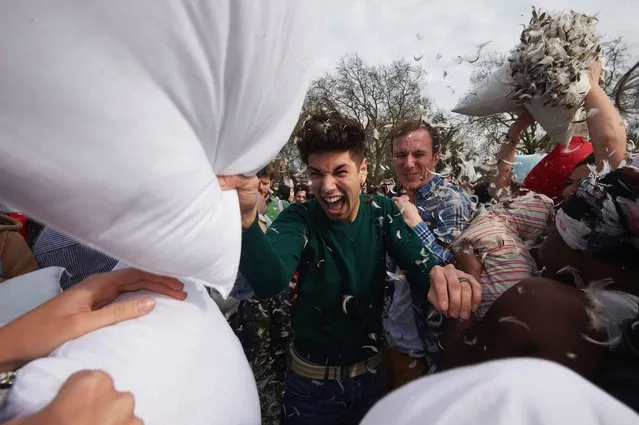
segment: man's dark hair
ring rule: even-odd
[[[270,163],[257,173],[257,177],[260,178],[265,178],[265,177],[272,181],[274,180],[275,173],[275,169],[272,163]]]
[[[302,124],[296,133],[296,143],[299,150],[302,161],[308,165],[308,156],[313,153],[336,152],[344,152],[349,151],[356,162],[360,164],[364,157],[365,143],[366,136],[362,125],[354,119],[345,116],[337,112],[322,112],[308,117]]]
[[[432,146],[433,154],[440,153],[441,145],[440,135],[436,127],[423,119],[421,116],[410,118],[400,123],[391,129],[390,136],[391,143],[390,146],[392,156],[395,140],[400,137],[405,136],[419,129],[423,129],[427,130],[432,140]]]
[[[305,191],[308,195],[309,190],[308,186],[304,184],[299,184],[295,186],[294,190],[294,194],[295,194],[299,191]]]

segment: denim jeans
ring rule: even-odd
[[[281,425],[357,425],[368,411],[383,395],[383,384],[381,376],[380,367],[375,369],[377,373],[368,373],[339,382],[335,380],[314,380],[300,376],[292,371],[288,371],[285,386]]]

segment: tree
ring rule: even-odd
[[[429,108],[431,102],[422,94],[426,73],[422,68],[406,60],[395,61],[390,64],[373,66],[365,63],[358,55],[348,55],[341,58],[335,70],[320,77],[313,81],[307,95],[300,119],[301,121],[312,112],[322,110],[338,111],[355,119],[362,124],[367,134],[367,156],[369,160],[369,182],[377,182],[380,178],[391,175],[390,162],[391,158],[389,133],[392,127],[407,118],[422,114]],[[285,148],[289,153],[294,140],[290,140]]]
[[[628,46],[624,41],[622,37],[618,37],[611,40],[604,41],[602,44],[602,48],[604,60],[604,64],[606,69],[603,86],[604,90],[608,95],[612,96],[617,83],[628,67],[628,61],[629,57],[628,50]]]

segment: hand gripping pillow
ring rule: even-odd
[[[510,77],[510,65],[506,63],[493,72],[484,82],[471,93],[465,97],[454,107],[453,112],[471,116],[487,116],[505,112],[520,113],[523,107],[508,99],[513,89],[513,83]],[[570,107],[545,105],[549,97],[534,98],[523,106],[528,111],[555,142],[564,146],[568,145],[575,130],[575,118],[581,106]],[[573,84],[573,91],[579,93],[582,101],[590,90],[590,84],[585,73]]]
[[[235,192],[222,193],[215,175],[252,174],[277,154],[295,125],[312,71],[313,43],[318,33],[321,2],[301,1],[195,0],[117,0],[90,2],[80,0],[0,2],[0,172],[0,197],[38,219],[89,245],[141,269],[180,278],[190,277],[213,287],[226,297],[231,288],[238,266],[241,239],[238,202]]]
[[[55,396],[60,387],[71,374],[84,369],[104,370],[112,377],[116,390],[133,392],[135,399],[135,413],[148,425],[204,425],[217,424],[240,425],[260,425],[260,407],[254,378],[241,346],[225,319],[202,285],[188,284],[184,286],[189,296],[184,302],[153,294],[157,306],[148,315],[101,329],[66,343],[58,348],[48,357],[31,362],[20,370],[0,416],[0,420],[33,413],[48,404]],[[139,297],[138,292],[122,295],[121,300]]]

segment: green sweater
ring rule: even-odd
[[[285,209],[289,207],[289,202],[280,199],[272,195],[267,203],[266,217],[267,215],[272,222],[274,222],[279,214]]]
[[[267,298],[280,293],[288,287],[293,272],[298,269],[298,294],[292,314],[295,352],[312,363],[332,365],[347,365],[370,358],[380,346],[376,336],[381,332],[387,252],[404,271],[415,295],[425,297],[429,288],[429,271],[436,263],[413,232],[406,226],[397,207],[387,197],[362,195],[357,217],[352,224],[330,220],[315,200],[300,204],[294,204],[281,213],[265,235],[256,222],[243,232],[240,270],[259,298]]]

